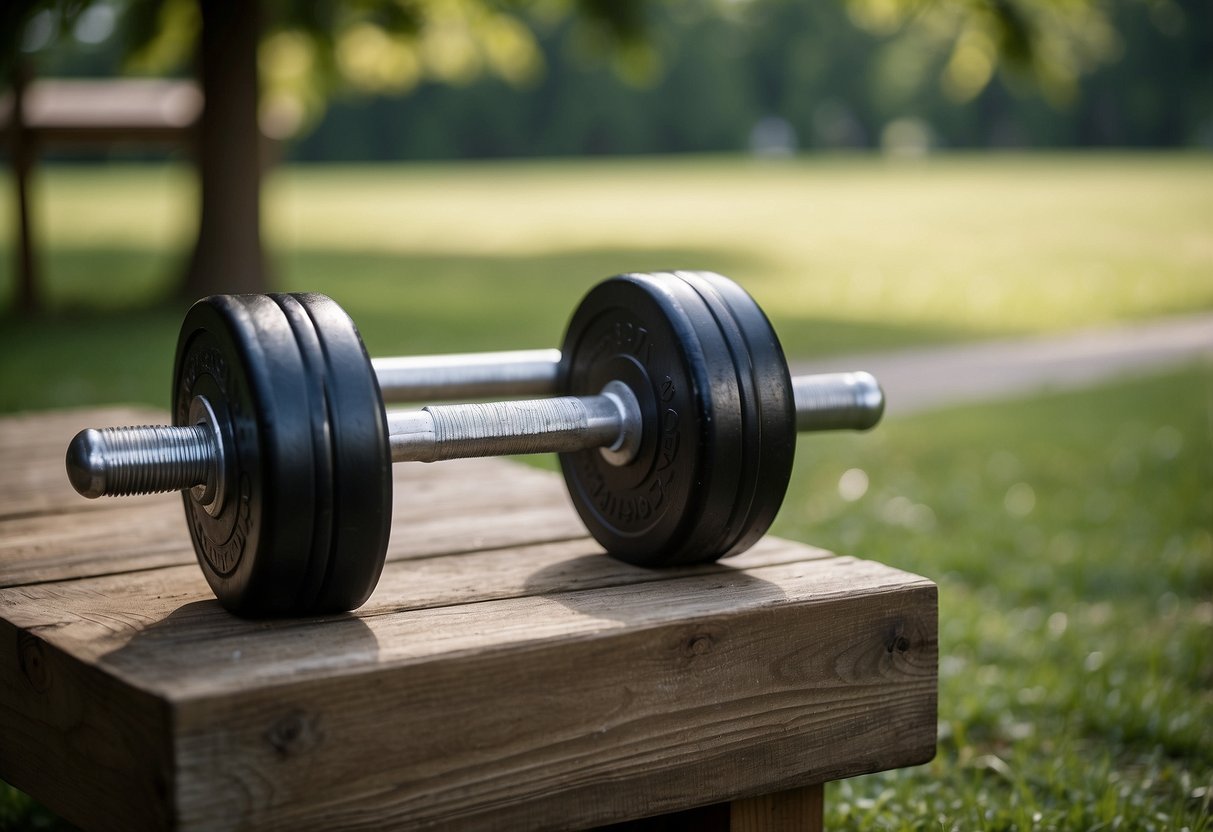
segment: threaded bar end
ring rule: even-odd
[[[884,398],[882,390],[874,377],[867,372],[847,372],[796,377],[792,379],[796,413],[797,430],[803,431],[846,430],[866,430],[875,426],[881,419],[884,409]]]
[[[206,484],[212,476],[217,456],[212,431],[204,425],[191,426],[139,426],[84,430],[76,435],[68,449],[66,462],[69,479],[76,490],[85,497],[122,496],[182,490]]]

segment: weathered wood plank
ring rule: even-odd
[[[469,467],[465,481],[444,475],[418,489],[419,496],[398,488],[387,556],[388,562],[458,552],[586,537],[586,531],[570,508],[558,480],[545,472],[524,470],[516,476],[511,469],[522,467],[491,459]],[[106,511],[28,516],[0,519],[0,587],[100,576],[196,562],[185,524],[178,494],[128,498],[112,502]],[[502,498],[477,485],[500,475],[499,466],[505,466],[523,487]],[[540,484],[534,488],[529,481],[534,476]]]
[[[38,514],[0,519],[0,587],[119,573],[192,562],[194,557],[182,516],[179,495],[155,495],[137,498],[107,510],[68,514]]]
[[[41,638],[0,618],[0,771],[6,781],[41,798],[70,821],[87,829],[110,830],[164,829],[170,825],[174,789],[170,706],[163,700],[121,683],[97,665],[79,660],[48,645]]]
[[[0,479],[0,517],[17,516],[74,506],[80,510],[104,508],[104,502],[83,500],[71,488],[66,477],[64,462],[67,446],[78,431],[87,427],[156,423],[166,419],[168,414],[156,409],[133,407],[115,407],[99,409],[79,409],[10,415],[0,419],[0,458],[5,470]]]
[[[728,798],[923,761],[934,749],[935,589],[929,583],[869,562],[828,558],[623,586],[347,617],[326,622],[249,623],[213,612],[213,604],[146,597],[138,608],[104,580],[5,590],[3,616],[65,650],[174,703],[178,807],[184,828],[224,828],[237,819],[266,828],[381,825],[437,821],[480,829],[508,825],[547,828],[612,821],[691,806],[707,795]]]
[[[699,807],[595,828],[595,832],[821,832],[824,828],[823,816],[824,808],[822,783]]]
[[[0,454],[23,461],[38,460],[57,457],[61,460],[68,443],[77,432],[85,428],[164,423],[168,416],[167,411],[157,408],[135,405],[64,409],[7,414],[0,418]]]
[[[354,616],[252,622],[229,615],[215,602],[198,568],[178,567],[0,590],[0,615],[32,632],[45,632],[44,637],[73,656],[103,663],[119,674],[133,666],[132,684],[147,686],[157,666],[168,660],[163,676],[184,683],[193,675],[212,680],[225,673],[245,674],[244,664],[263,676],[280,663],[280,674],[293,677],[302,672],[294,663],[301,632],[316,631],[303,644],[308,672],[324,672],[325,661],[342,670],[358,657],[348,647],[344,628],[359,635],[366,631],[362,622],[405,612],[616,587],[701,575],[728,574],[758,567],[801,563],[833,556],[830,552],[772,538],[723,563],[664,570],[642,569],[607,557],[592,541],[578,540],[394,562],[386,567],[374,595]],[[189,658],[184,669],[174,663],[188,652]]]
[[[232,812],[268,829],[335,826],[362,828],[415,824],[477,829],[569,827],[677,810],[708,800],[761,793],[927,760],[934,752],[935,595],[932,586],[895,590],[849,576],[857,591],[841,588],[816,596],[797,567],[773,567],[730,576],[686,579],[600,592],[445,608],[441,617],[404,615],[364,621],[371,633],[359,651],[380,665],[370,678],[332,674],[242,692],[238,705],[224,694],[179,703],[179,800],[185,827],[224,826]],[[236,807],[216,805],[219,794],[232,796]],[[405,648],[399,625],[415,636]],[[833,559],[814,564],[832,572]]]

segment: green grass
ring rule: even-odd
[[[793,485],[774,532],[927,575],[940,583],[940,740],[938,758],[928,766],[833,784],[827,791],[828,826],[882,829],[1213,829],[1213,392],[1213,370],[1207,366],[1178,374],[1014,403],[956,409],[890,421],[867,436],[801,437]]]
[[[28,796],[6,783],[0,781],[0,830],[16,832],[32,832],[32,830],[46,830],[50,832],[65,832],[76,828],[55,815]]]
[[[1089,156],[949,157],[912,165],[843,157],[772,166],[724,158],[288,170],[276,172],[267,190],[267,225],[282,288],[328,291],[352,312],[374,354],[547,346],[557,343],[570,310],[589,285],[612,272],[679,265],[717,269],[742,281],[768,310],[793,357],[1036,332],[1213,308],[1213,160],[1210,156]],[[801,438],[793,484],[774,532],[925,574],[941,584],[940,755],[928,766],[832,784],[826,795],[830,827],[894,829],[1213,829],[1213,420],[1213,376],[1208,367],[1081,392],[891,419],[871,434]],[[50,313],[31,321],[0,311],[0,411],[119,401],[166,403],[175,334],[184,307],[166,299],[189,236],[192,188],[183,170],[169,167],[47,170],[38,183]],[[0,791],[0,829],[39,823],[22,797]],[[0,272],[0,304],[12,285],[10,272]]]
[[[591,284],[618,271],[687,267],[716,269],[742,282],[769,311],[791,355],[802,356],[1021,334],[1213,307],[1213,157],[1206,155],[945,156],[920,163],[894,163],[868,157],[827,157],[776,165],[733,158],[661,159],[282,169],[274,173],[266,186],[266,231],[282,289],[327,291],[351,311],[376,355],[556,345],[572,306]],[[103,401],[133,400],[166,403],[167,363],[183,304],[166,301],[188,248],[195,188],[186,169],[167,167],[44,168],[35,188],[50,317],[30,323],[2,313],[13,287],[10,251],[0,253],[0,377],[20,382],[0,389],[0,411]],[[0,202],[0,232],[11,234],[10,201]]]

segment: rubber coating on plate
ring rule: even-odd
[[[378,380],[357,329],[350,317],[330,298],[313,292],[290,295],[289,300],[298,304],[311,320],[323,357],[329,439],[332,451],[333,534],[326,567],[317,596],[307,602],[311,612],[333,612],[350,610],[362,605],[373,591],[383,568],[391,526],[392,506],[392,470],[388,430]]]
[[[770,527],[786,494],[796,447],[795,407],[789,369],[778,337],[763,311],[750,295],[734,282],[718,274],[707,272],[675,272],[674,276],[688,283],[700,296],[711,310],[727,340],[741,395],[743,423],[742,469],[737,498],[729,525],[733,532],[725,555],[740,553],[751,547]]]
[[[310,514],[295,517],[295,522],[312,525],[311,546],[309,553],[299,553],[299,557],[306,557],[305,578],[289,609],[282,612],[301,613],[313,611],[328,573],[334,541],[334,493],[335,483],[334,458],[328,389],[328,372],[320,340],[311,318],[300,302],[290,295],[273,294],[269,296],[281,309],[291,328],[303,363],[303,372],[300,381],[305,386],[309,404],[307,413],[310,421],[315,490]]]
[[[186,491],[183,495],[188,527],[205,577],[222,605],[237,614],[255,616],[293,612],[301,588],[306,584],[313,530],[310,518],[317,502],[309,388],[295,336],[281,308],[266,296],[215,296],[196,303],[186,315],[179,338],[174,373],[172,410],[175,424],[187,424],[192,397],[202,394],[211,403],[225,438],[227,487],[224,503],[213,517]]]
[[[644,428],[640,453],[629,466],[611,467],[596,450],[562,456],[561,463],[575,507],[592,534],[611,554],[629,562],[650,566],[709,561],[749,549],[769,528],[785,495],[795,448],[795,416],[790,377],[779,341],[762,310],[742,288],[720,275],[701,271],[619,276],[592,289],[574,315],[565,338],[560,376],[562,391],[577,395],[598,392],[608,379],[618,378],[631,386],[641,403]]]
[[[643,423],[641,448],[633,462],[623,466],[611,466],[596,449],[561,455],[561,466],[575,507],[591,534],[614,556],[637,565],[656,566],[709,561],[725,554],[730,537],[728,526],[738,487],[741,420],[740,398],[727,343],[703,301],[686,282],[667,276],[632,274],[612,278],[592,288],[573,315],[563,343],[560,376],[561,391],[574,395],[597,394],[610,379],[629,384],[640,403]]]

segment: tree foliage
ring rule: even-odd
[[[534,82],[545,66],[537,35],[573,15],[577,49],[606,55],[622,75],[640,83],[653,79],[663,62],[652,44],[653,21],[663,13],[713,16],[725,20],[766,13],[762,6],[816,5],[809,0],[263,0],[264,36],[260,59],[266,106],[298,121],[317,115],[333,92],[352,88],[374,93],[404,93],[427,81],[463,84],[487,72],[516,86]],[[946,92],[957,100],[969,100],[986,88],[1000,66],[1012,69],[1057,103],[1072,99],[1079,78],[1116,53],[1119,42],[1103,0],[839,0],[857,26],[878,37],[905,31],[949,56],[939,80]],[[1,49],[6,60],[18,50],[21,34],[36,15],[49,15],[60,29],[68,28],[91,7],[107,3],[120,10],[126,52],[134,69],[163,71],[187,65],[198,26],[197,0],[8,0],[0,11]],[[1170,0],[1138,0],[1157,6],[1174,5]]]
[[[407,5],[371,0],[332,0],[308,4],[287,0],[264,0],[265,30],[260,49],[263,122],[297,138],[290,151],[298,159],[380,159],[737,149],[745,146],[751,125],[773,115],[790,123],[802,146],[872,146],[891,131],[927,128],[929,141],[950,145],[1169,145],[1213,142],[1213,7],[1205,0],[1021,0],[1016,4],[951,0],[681,0],[593,4],[571,0],[421,0]],[[122,63],[138,72],[190,71],[198,23],[196,0],[80,0],[76,3],[17,0],[41,25],[71,30],[108,3],[119,13],[112,38],[91,48],[47,49],[35,56],[47,74],[110,74]]]
[[[1213,7],[1204,0],[1184,0],[1173,8],[1177,16],[1160,17],[1155,8],[1132,0],[1118,0],[1107,9],[1120,41],[1119,56],[1077,79],[1073,98],[1063,104],[1044,99],[1024,72],[1002,65],[972,98],[961,98],[945,82],[952,55],[926,27],[911,25],[886,35],[856,25],[847,9],[834,3],[765,3],[738,20],[666,8],[655,13],[648,38],[662,68],[652,82],[638,89],[570,46],[569,25],[538,35],[547,71],[529,88],[517,89],[488,76],[462,87],[424,82],[408,96],[337,96],[323,121],[293,145],[294,158],[309,160],[375,160],[739,150],[773,120],[802,148],[961,146],[1175,145],[1213,142]]]

